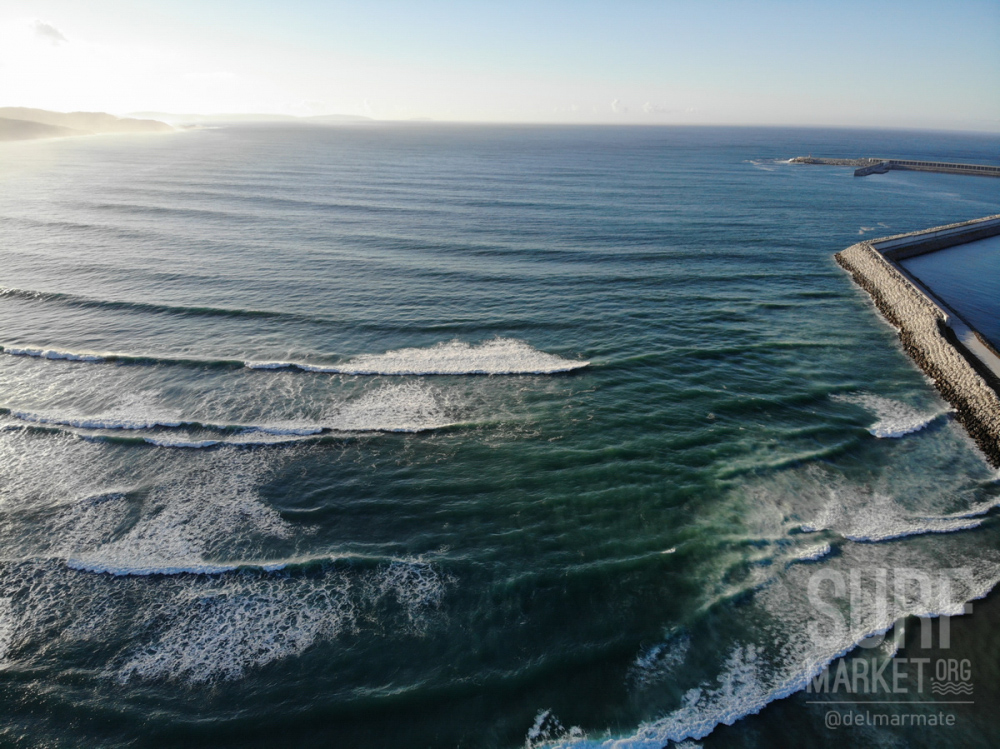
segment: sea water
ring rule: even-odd
[[[100,136],[0,145],[0,736],[5,744],[29,746],[534,746],[568,744],[658,747],[692,737],[707,746],[768,745],[809,737],[816,746],[870,738],[955,740],[956,734],[827,731],[801,690],[822,667],[903,615],[953,613],[1000,582],[999,479],[863,294],[831,258],[855,241],[1000,213],[1000,182],[972,176],[896,172],[856,180],[849,168],[789,164],[798,155],[894,157],[988,163],[1000,140],[986,135],[805,129],[517,127],[377,124],[339,127],[242,126],[133,137]],[[821,643],[806,634],[821,616],[806,592],[816,573],[903,569],[973,571],[938,599],[858,607],[849,630]],[[986,703],[967,712],[962,737],[987,744],[1000,730],[987,704],[999,674],[987,657],[975,672]],[[996,647],[995,630],[977,628],[980,653]]]

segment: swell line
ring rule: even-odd
[[[200,306],[172,305],[161,303],[112,300],[103,300],[62,292],[54,292],[5,287],[0,287],[0,298],[10,298],[31,301],[54,302],[76,307],[111,310],[122,310],[163,314],[192,315],[225,317],[275,318],[315,322],[318,318],[292,313],[263,310]]]
[[[424,348],[406,348],[378,354],[363,354],[340,364],[325,364],[294,361],[263,361],[228,359],[173,358],[148,355],[79,352],[31,347],[0,346],[0,352],[8,355],[89,363],[115,363],[139,365],[181,365],[203,367],[246,368],[256,370],[295,370],[312,373],[364,376],[495,375],[542,375],[564,373],[588,366],[589,361],[567,359],[535,349],[525,342],[514,339],[496,338],[476,345],[456,340]]]
[[[130,444],[148,444],[161,447],[204,448],[220,445],[239,446],[272,445],[350,435],[373,434],[411,434],[467,426],[470,422],[442,420],[418,420],[408,421],[404,418],[394,422],[352,423],[350,416],[338,423],[336,417],[329,423],[292,425],[228,424],[152,418],[144,421],[122,420],[98,417],[76,417],[33,413],[0,407],[0,415],[10,416],[22,424],[8,423],[6,428],[37,428],[58,432],[67,432],[83,439]],[[110,432],[114,434],[97,434],[93,432]],[[190,432],[202,433],[193,436]]]

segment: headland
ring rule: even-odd
[[[147,119],[122,118],[103,112],[74,112],[66,113],[22,107],[0,107],[0,141],[29,140],[113,133],[157,133],[172,132],[174,128],[163,122]]]

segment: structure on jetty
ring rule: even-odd
[[[918,280],[898,264],[900,260],[1000,234],[1000,214],[971,221],[916,232],[860,242],[836,254],[835,259],[872,298],[877,308],[898,331],[903,347],[920,368],[933,380],[937,388],[955,409],[957,417],[994,466],[1000,467],[1000,356],[975,330]]]
[[[854,176],[859,177],[875,174],[882,174],[892,170],[920,171],[1000,177],[1000,166],[895,159],[869,158],[848,159],[820,158],[809,156],[792,158],[790,163],[814,164],[840,166],[856,166]]]

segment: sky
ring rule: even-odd
[[[4,0],[0,5],[0,106],[27,106],[66,111],[211,113],[350,114],[388,120],[428,119],[453,121],[651,124],[770,124],[1000,131],[1000,0],[821,2],[632,0],[592,1],[366,0]]]

